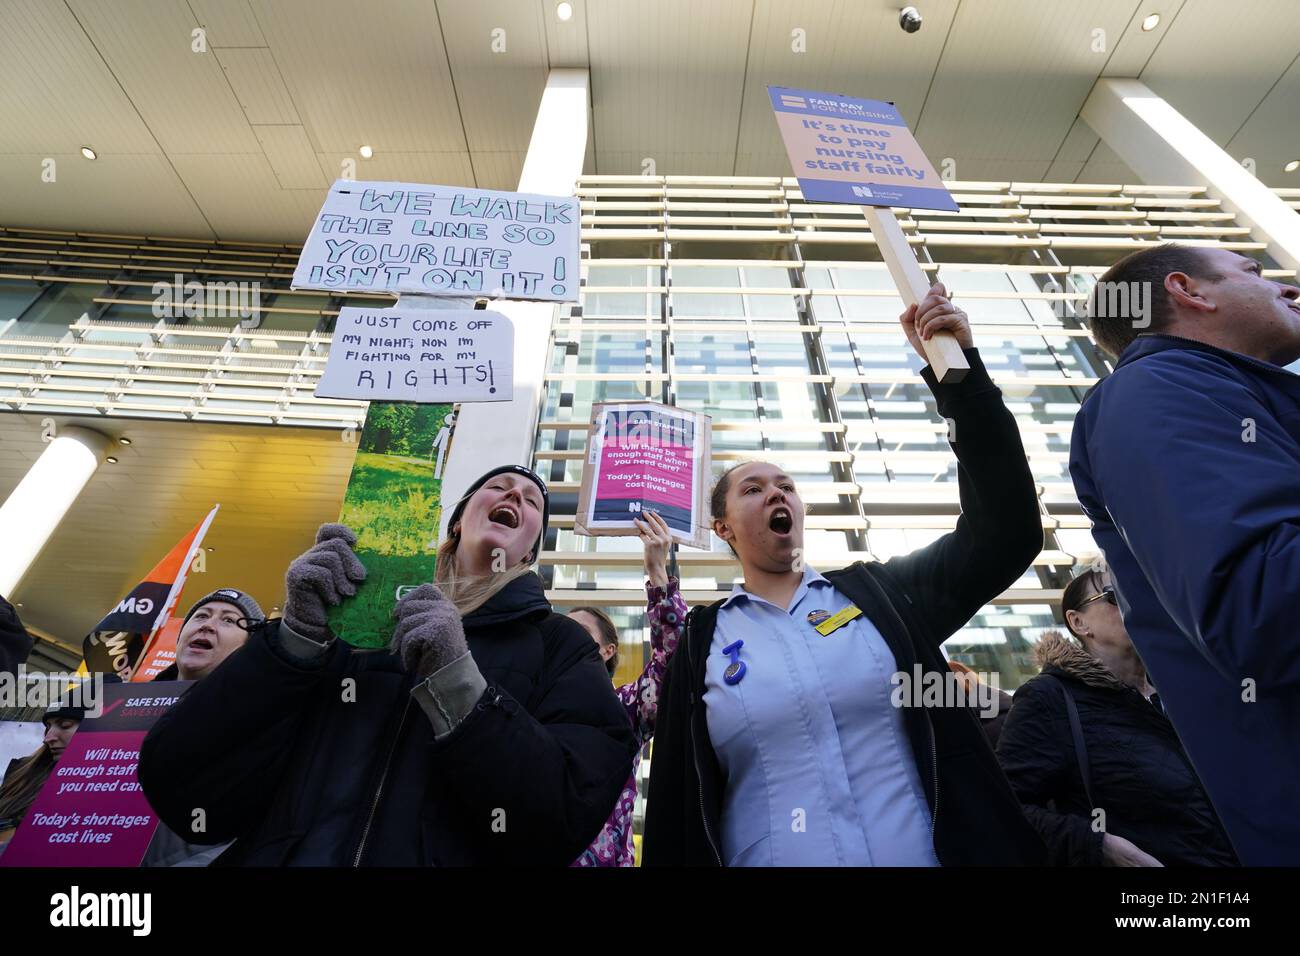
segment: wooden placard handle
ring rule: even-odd
[[[886,207],[863,206],[862,209],[902,300],[908,306],[917,304],[928,294],[931,284],[918,262],[892,210]],[[946,384],[960,382],[969,370],[969,365],[959,343],[952,333],[942,330],[921,343],[938,382]]]

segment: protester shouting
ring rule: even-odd
[[[234,652],[244,645],[253,629],[263,626],[265,621],[262,609],[249,593],[231,588],[219,588],[201,598],[187,612],[177,639],[175,662],[157,675],[154,681],[189,680],[203,679]],[[213,845],[189,841],[164,823],[160,822],[141,862],[141,867],[198,867],[210,865],[229,845],[229,841]],[[194,829],[196,821],[191,818],[187,832]]]
[[[1300,358],[1300,289],[1262,277],[1260,263],[1227,250],[1166,244],[1133,253],[1115,264],[1100,278],[1090,304],[1090,329],[1103,348],[1120,358],[1114,372],[1087,395],[1074,423],[1070,469],[1076,491],[1111,570],[1126,628],[1161,692],[1161,698],[1238,854],[1245,865],[1298,865],[1300,857],[1300,630],[1296,626],[1296,584],[1300,575],[1300,378],[1284,367]]]
[[[896,680],[928,679],[955,686],[939,646],[1022,573],[1041,549],[1042,534],[1035,489],[1016,425],[973,347],[968,319],[938,286],[900,317],[908,339],[923,358],[922,341],[940,330],[954,333],[971,366],[962,383],[941,385],[927,366],[922,372],[942,415],[954,422],[962,512],[952,533],[911,554],[822,574],[803,564],[804,507],[793,480],[773,463],[743,462],[722,475],[710,496],[714,531],[738,556],[744,577],[727,599],[690,613],[683,648],[669,667],[654,748],[644,843],[644,864],[771,865],[889,865],[1038,864],[1046,852],[1009,787],[966,694],[946,695],[940,707],[894,706]]]
[[[1054,863],[1075,866],[1234,866],[1237,862],[1226,835],[1125,630],[1107,570],[1097,566],[1075,577],[1063,592],[1062,607],[1067,627],[1078,643],[1053,630],[1044,633],[1034,649],[1042,671],[1018,689],[997,747],[998,757],[1027,814],[1047,844]]]
[[[249,593],[231,588],[220,588],[204,596],[188,610],[177,638],[175,662],[159,674],[153,680],[198,680],[206,676],[247,641],[250,631],[264,624],[265,617],[261,608]]]
[[[590,637],[575,622],[553,613],[532,565],[539,553],[550,509],[542,479],[521,466],[502,466],[483,475],[455,506],[437,564],[438,587],[422,585],[399,601],[390,651],[359,651],[336,639],[328,627],[328,609],[354,594],[367,573],[352,549],[356,538],[344,525],[323,525],[315,546],[289,566],[284,619],[254,633],[243,648],[196,685],[155,725],[143,744],[139,772],[143,788],[165,823],[185,833],[195,811],[204,810],[208,842],[236,841],[217,864],[268,865],[455,865],[507,863],[568,865],[599,832],[629,772],[635,748],[633,734]]]
[[[681,628],[686,618],[687,608],[680,594],[678,579],[667,575],[667,560],[672,541],[670,528],[658,513],[650,511],[633,521],[643,545],[647,601],[646,613],[650,628],[651,656],[640,677],[617,688],[616,693],[626,710],[635,732],[638,748],[632,771],[605,826],[595,840],[575,862],[574,866],[634,866],[633,813],[637,792],[636,779],[641,749],[653,737],[664,674],[677,646]],[[586,629],[596,643],[612,678],[617,666],[618,635],[611,619],[596,607],[578,607],[568,613]]]

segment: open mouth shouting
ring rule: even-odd
[[[491,522],[503,525],[512,529],[519,528],[521,517],[517,509],[507,504],[499,504],[490,511],[488,517]]]
[[[793,515],[786,506],[777,506],[770,515],[768,525],[769,529],[779,535],[784,536],[791,533],[793,525]]]
[[[198,650],[209,651],[213,649],[215,645],[210,637],[204,633],[200,633],[192,638],[187,645],[187,650]]]

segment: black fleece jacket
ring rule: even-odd
[[[1103,864],[1102,843],[1107,831],[1128,840],[1167,866],[1236,866],[1238,861],[1211,803],[1167,716],[1158,708],[1109,672],[1098,659],[1057,633],[1049,632],[1035,649],[1043,672],[1018,689],[998,743],[997,755],[1028,816],[1046,842],[1054,864],[1074,866],[1098,866]],[[1086,796],[1063,695],[1064,687],[1073,695],[1079,714],[1088,764],[1090,794],[1105,817],[1095,816]]]
[[[576,622],[552,613],[536,574],[520,576],[464,621],[469,650],[488,685],[474,709],[447,736],[436,739],[430,720],[410,694],[417,681],[391,652],[359,650],[336,640],[313,666],[294,666],[277,648],[279,621],[270,622],[182,697],[153,727],[142,746],[138,775],[146,795],[164,823],[194,843],[236,842],[215,865],[463,865],[528,864],[566,866],[596,837],[630,773],[636,742],[592,640]],[[202,809],[206,829],[193,833],[194,811]]]

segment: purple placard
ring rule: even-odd
[[[60,758],[0,859],[0,866],[138,867],[159,822],[137,780],[138,753],[148,730],[190,684],[189,680],[143,684],[109,684],[104,687],[102,716],[84,720]]]

